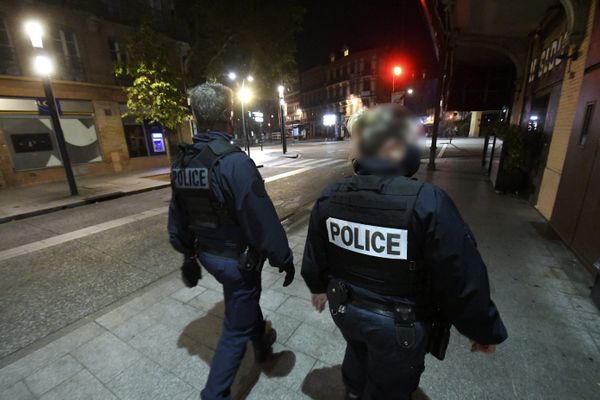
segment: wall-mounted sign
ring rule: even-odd
[[[544,48],[538,57],[533,58],[530,65],[529,78],[530,83],[545,76],[553,71],[558,70],[563,60],[557,57],[564,54],[567,52],[569,37],[568,32],[564,32],[551,42]]]

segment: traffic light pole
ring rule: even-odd
[[[78,195],[78,191],[75,179],[67,149],[65,137],[61,126],[56,102],[49,77],[42,77],[42,82],[48,107],[53,128],[58,144],[60,154],[65,171],[70,190],[71,195],[74,196]]]

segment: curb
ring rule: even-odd
[[[123,197],[165,188],[170,187],[170,183],[167,183],[140,189],[125,192],[121,191],[109,192],[88,197],[75,201],[71,203],[22,213],[0,218],[0,224],[6,223],[11,221],[20,220],[36,216],[47,214],[61,210],[74,208],[99,202],[111,200]]]

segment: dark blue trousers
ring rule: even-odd
[[[345,313],[333,315],[333,319],[345,338],[347,345],[342,368],[343,380],[350,393],[361,396],[365,400],[409,400],[412,392],[417,390],[424,365],[429,328],[427,324],[419,323],[415,325],[416,340],[414,346],[405,350],[399,344],[394,319],[351,305],[347,305]]]
[[[202,252],[198,257],[203,267],[223,285],[225,305],[225,311],[224,322],[221,335],[212,361],[211,368],[205,388],[201,393],[201,400],[212,400],[231,399],[230,389],[241,362],[244,356],[247,343],[256,335],[262,334],[263,327],[262,323],[263,317],[259,304],[261,288],[260,272],[250,271],[241,271],[238,267],[238,261]]]

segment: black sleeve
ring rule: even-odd
[[[491,298],[487,270],[477,248],[473,235],[449,196],[439,188],[433,192],[435,197],[435,210],[430,221],[425,242],[425,257],[432,270],[433,293],[438,304],[459,332],[471,339],[483,344],[499,344],[507,338],[507,332],[496,307]]]
[[[315,203],[311,213],[303,258],[301,273],[307,285],[312,293],[325,293],[328,285],[329,265],[328,267],[326,248],[328,240],[325,224],[324,216],[327,215],[326,210],[328,201],[327,197],[323,196]]]
[[[193,247],[194,239],[192,232],[188,230],[188,227],[186,219],[174,196],[173,196],[169,205],[168,222],[168,230],[170,243],[175,250],[183,254],[187,257],[193,255],[194,251]]]
[[[233,204],[238,221],[250,245],[266,256],[271,264],[276,267],[293,265],[293,254],[290,248],[286,234],[280,222],[272,201],[267,193],[261,176],[252,160],[243,154],[237,154],[227,158],[223,166],[222,175],[226,181]]]

